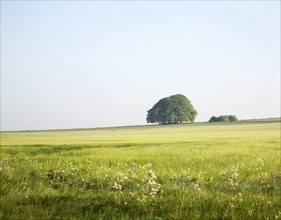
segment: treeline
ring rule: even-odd
[[[147,111],[146,119],[147,123],[156,123],[165,125],[166,124],[176,124],[185,122],[189,123],[193,123],[198,113],[192,104],[190,100],[181,94],[171,95],[171,96],[160,99],[152,108]],[[209,122],[231,122],[239,120],[235,115],[222,115],[218,117],[214,116],[210,118]]]
[[[222,115],[218,117],[214,116],[212,116],[209,121],[210,122],[231,122],[236,121],[239,119],[234,115]]]

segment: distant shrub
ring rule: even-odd
[[[231,122],[236,121],[239,119],[234,115],[222,115],[218,117],[214,116],[212,116],[209,121],[210,122]]]
[[[234,115],[228,115],[227,118],[228,116],[228,120],[232,122],[233,121],[238,121],[238,118]]]
[[[218,117],[214,116],[212,116],[209,121],[210,122],[218,122],[218,120],[219,122]]]

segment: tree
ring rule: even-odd
[[[197,112],[194,108],[191,103],[184,95],[178,94],[177,95],[173,95],[162,99],[157,102],[151,109],[147,111],[147,118],[146,116],[147,123],[171,124],[175,124],[185,122],[194,122]]]
[[[209,121],[210,122],[229,122],[236,121],[238,120],[236,116],[234,115],[222,115],[218,117],[214,116],[212,116]]]
[[[239,119],[234,115],[229,115],[228,117],[229,121],[237,121]]]
[[[218,120],[218,117],[214,116],[212,116],[209,121],[210,122],[218,122],[219,118]]]

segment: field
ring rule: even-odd
[[[226,124],[207,124],[156,126],[122,127],[118,128],[14,132],[1,132],[0,187],[0,219],[255,219],[281,219],[281,203],[280,122],[249,122]]]

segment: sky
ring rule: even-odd
[[[191,101],[198,113],[196,121],[208,121],[212,115],[234,114],[240,119],[280,117],[280,1],[1,1],[1,130],[24,130],[103,127],[146,124],[146,113],[159,99],[176,94],[183,94]]]

